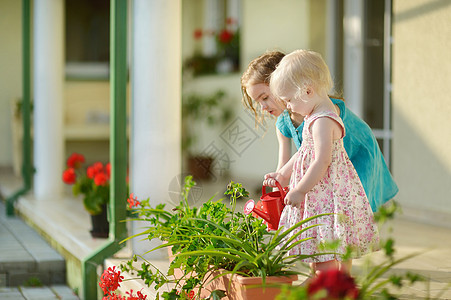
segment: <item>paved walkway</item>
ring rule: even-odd
[[[69,287],[65,283],[65,260],[52,248],[32,229],[28,226],[18,217],[6,217],[4,201],[0,201],[0,299],[15,299],[19,300],[24,299],[30,300],[45,299],[63,299],[74,300],[79,299]]]
[[[381,235],[383,238],[392,237],[395,241],[395,258],[401,258],[411,254],[417,253],[418,255],[394,266],[388,274],[382,278],[386,279],[389,275],[409,272],[421,275],[426,278],[426,282],[418,282],[411,286],[404,286],[400,289],[390,289],[400,296],[400,299],[451,299],[451,228],[441,227],[417,222],[401,214],[397,216],[394,220],[388,222],[385,229],[381,230]],[[369,259],[373,265],[387,260],[383,255],[383,251],[379,251],[358,260],[354,260],[353,265],[353,271],[358,272]]]

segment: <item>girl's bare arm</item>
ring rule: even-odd
[[[291,139],[283,135],[277,127],[276,129],[276,133],[278,141],[279,148],[278,159],[278,163],[276,171],[279,171],[290,159],[292,155],[291,150]]]
[[[302,179],[298,183],[295,188],[288,193],[286,199],[286,203],[294,206],[298,206],[304,198],[306,193],[310,191],[324,176],[328,168],[332,161],[332,148],[334,140],[341,137],[341,128],[335,121],[329,118],[320,118],[314,122],[311,127],[314,144],[315,158],[313,162],[309,167]]]

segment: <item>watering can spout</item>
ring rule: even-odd
[[[269,214],[266,213],[256,207],[254,202],[252,199],[248,201],[245,206],[245,213],[249,214],[248,213],[252,212],[256,214],[267,222],[270,222],[271,220]]]
[[[258,216],[262,218],[268,226],[268,230],[278,230],[279,221],[284,207],[285,206],[283,201],[287,193],[277,181],[276,184],[280,191],[274,192],[266,193],[266,189],[264,185],[262,188],[262,195],[260,199],[261,201],[256,205],[252,199],[247,202],[244,207],[244,213],[247,214],[254,213]]]

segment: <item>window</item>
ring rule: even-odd
[[[110,1],[106,0],[66,0],[65,12],[66,14],[65,48],[66,64],[66,77],[72,79],[107,79],[109,75],[109,42],[110,38],[109,27],[110,14],[109,16]]]
[[[366,1],[364,8],[364,48],[363,65],[364,69],[363,96],[363,117],[373,130],[388,165],[390,165],[390,154],[392,134],[391,125],[391,75],[390,71],[391,45],[391,30],[390,21],[391,10],[390,1]]]
[[[195,75],[215,74],[222,73],[238,72],[240,63],[240,18],[241,0],[204,0],[206,1],[196,3],[201,6],[195,10],[192,8],[193,2],[185,2],[186,11],[192,11],[191,15],[184,15],[185,19],[184,24],[190,28],[189,39],[184,45],[190,45],[190,54],[184,61],[184,70],[191,72]]]

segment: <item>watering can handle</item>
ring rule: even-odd
[[[283,188],[278,181],[275,180],[276,185],[280,192],[281,192],[282,198],[283,199],[285,198],[286,194],[285,190]],[[266,191],[266,186],[263,185],[262,188],[262,197],[267,194]]]

